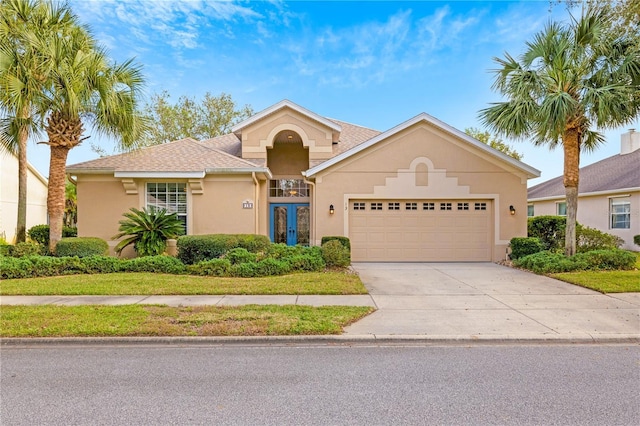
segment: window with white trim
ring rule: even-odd
[[[166,209],[168,213],[177,213],[177,217],[183,223],[186,235],[187,225],[187,196],[186,183],[161,183],[151,182],[146,184],[146,208],[153,207],[160,209]]]
[[[533,204],[529,204],[527,207],[527,216],[529,217],[533,217],[534,215],[534,206]]]
[[[566,216],[567,212],[566,202],[559,202],[557,203],[556,204],[556,214],[559,216]]]
[[[631,207],[630,202],[627,198],[623,199],[619,198],[610,198],[610,218],[611,216],[610,225],[610,229],[630,229],[630,225]]]

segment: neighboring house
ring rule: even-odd
[[[423,113],[383,133],[321,116],[285,99],[234,126],[231,134],[202,141],[186,139],[69,166],[66,170],[77,178],[78,230],[80,236],[97,236],[108,240],[117,233],[122,214],[132,207],[159,206],[175,211],[184,223],[188,234],[253,233],[268,235],[275,243],[320,245],[322,236],[347,235],[351,240],[353,261],[487,261],[503,259],[510,238],[526,235],[526,180],[539,176],[539,171],[506,155]]]
[[[0,155],[0,237],[5,238],[8,242],[13,243],[16,235],[18,200],[18,160],[15,155],[3,150]],[[47,180],[33,167],[29,163],[27,174],[27,209],[26,226],[27,230],[33,226],[47,223]]]
[[[638,251],[639,247],[634,245],[632,236],[640,234],[640,133],[631,130],[621,136],[621,153],[605,159],[580,169],[579,193],[577,219],[580,224],[621,237],[625,241],[624,248]],[[560,176],[530,188],[528,192],[528,216],[553,215],[566,215],[566,206],[565,189],[563,185],[563,177]]]

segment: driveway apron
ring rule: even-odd
[[[346,335],[374,335],[379,338],[402,335],[447,339],[532,339],[566,340],[603,339],[640,339],[640,293],[613,294],[606,295],[561,281],[492,263],[355,263],[354,267],[372,296],[378,311],[346,328]]]

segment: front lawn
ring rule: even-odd
[[[249,336],[341,334],[343,328],[372,312],[374,308],[364,307],[330,306],[318,307],[298,306],[254,305],[227,307],[175,307],[148,305],[95,306],[68,306],[43,305],[39,306],[3,306],[0,312],[0,337],[49,337],[156,336]]]
[[[368,294],[358,275],[345,272],[310,272],[287,275],[253,278],[229,278],[147,273],[121,273],[13,279],[0,281],[0,295],[335,295]]]
[[[554,278],[604,293],[640,292],[640,253],[637,253],[636,269],[627,271],[587,271],[560,273],[550,275]]]

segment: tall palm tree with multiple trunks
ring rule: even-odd
[[[550,23],[527,44],[524,53],[516,59],[506,52],[504,58],[493,58],[499,67],[495,72],[493,88],[507,99],[503,102],[495,103],[480,112],[480,119],[491,130],[505,136],[520,139],[531,139],[535,145],[547,145],[552,149],[561,144],[564,156],[564,182],[567,205],[565,253],[568,257],[576,253],[576,222],[578,199],[580,152],[594,149],[605,141],[600,131],[619,127],[632,123],[640,114],[640,51],[631,34],[614,34],[609,30],[611,17],[608,8],[585,8],[579,18],[573,18],[569,24]]]

